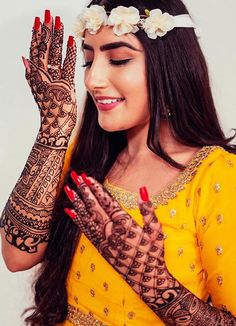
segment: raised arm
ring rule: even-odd
[[[76,101],[74,87],[74,77],[76,57],[76,47],[73,37],[69,37],[66,56],[63,65],[62,60],[63,26],[58,16],[55,20],[55,26],[53,26],[53,19],[47,9],[43,25],[37,17],[35,21],[30,51],[30,60],[23,59],[26,69],[26,77],[40,112],[40,129],[23,171],[8,200],[2,214],[1,221],[2,254],[8,269],[12,271],[19,271],[28,269],[40,262],[46,248],[50,233],[50,223],[65,156],[71,134],[76,122]]]

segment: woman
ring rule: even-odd
[[[61,46],[63,39],[63,27],[59,17],[55,19],[54,29],[50,12],[46,11],[43,26],[36,17],[29,60],[25,59],[26,76],[40,110],[41,128],[23,173],[11,195],[2,216],[3,255],[10,271],[23,270],[43,262],[35,286],[35,309],[26,320],[30,325],[137,325],[236,325],[235,278],[235,247],[231,235],[236,223],[232,215],[236,187],[235,148],[223,134],[218,121],[210,88],[206,64],[193,29],[194,25],[187,17],[173,18],[188,13],[181,0],[157,1],[92,1],[90,9],[81,16],[77,25],[77,34],[84,37],[82,45],[85,62],[85,83],[88,93],[78,135],[73,142],[73,153],[67,152],[60,190],[57,195],[65,154],[71,133],[75,125],[74,71],[76,50],[73,38],[69,39],[66,58],[61,66]],[[171,15],[160,16],[158,9]]]

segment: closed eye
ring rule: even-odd
[[[110,59],[109,62],[109,64],[117,66],[124,65],[128,63],[128,62],[132,60],[133,59],[128,59],[116,60]],[[86,63],[81,66],[83,67],[90,67],[92,65],[92,61],[90,61],[86,62]]]

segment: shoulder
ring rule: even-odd
[[[217,146],[206,146],[202,154],[202,160],[198,170],[198,179],[202,180],[211,179],[216,177],[222,179],[228,177],[232,177],[236,181],[236,155],[227,151],[221,147]]]

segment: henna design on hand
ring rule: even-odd
[[[183,286],[169,273],[164,261],[164,249],[163,236],[161,226],[156,217],[151,202],[144,202],[140,203],[140,210],[144,218],[145,225],[142,229],[127,213],[122,210],[118,204],[99,183],[90,178],[92,184],[88,187],[83,183],[79,186],[78,191],[82,199],[77,194],[73,203],[74,208],[77,214],[75,222],[82,224],[86,235],[97,248],[102,255],[123,277],[132,288],[142,299],[163,321],[167,325],[179,325],[183,326],[192,325],[206,326],[213,325],[236,325],[236,318],[229,313],[211,306],[207,303],[202,301],[195,296]],[[80,216],[80,211],[81,207],[87,210],[85,219]],[[81,205],[77,205],[77,199]]]
[[[53,32],[51,28],[43,24],[40,31],[33,31],[30,53],[30,73],[26,71],[26,77],[36,102],[40,110],[41,118],[41,126],[37,141],[47,146],[51,146],[61,148],[66,148],[72,131],[76,123],[76,118],[77,110],[75,93],[74,80],[76,57],[76,45],[68,46],[66,56],[62,67],[62,61],[63,29],[63,25],[61,22],[61,28]],[[48,70],[48,62],[50,67]]]
[[[64,33],[64,27],[62,23],[61,22],[61,26],[60,30],[58,30],[54,29],[53,39],[50,47],[49,54],[49,58],[48,62],[49,66],[48,71],[51,76],[53,80],[59,80],[61,77],[62,54],[63,39]],[[72,65],[72,62],[70,62],[70,65]]]
[[[74,75],[76,59],[76,47],[75,43],[68,50],[63,68],[61,68],[61,57],[63,38],[63,27],[60,31],[52,33],[52,27],[44,25],[38,30],[33,30],[30,53],[29,69],[26,69],[26,77],[34,97],[40,110],[41,122],[40,130],[37,138],[21,176],[11,194],[3,212],[0,223],[0,227],[4,228],[6,240],[20,250],[30,253],[37,252],[40,243],[48,242],[53,208],[54,206],[65,155],[71,133],[76,123],[76,103],[74,83]],[[47,70],[49,62],[57,65],[58,69],[57,73]],[[61,77],[62,73],[66,78]]]

